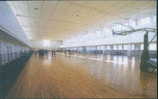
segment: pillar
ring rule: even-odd
[[[144,36],[144,48],[141,56],[141,60],[140,67],[142,71],[146,71],[148,69],[148,65],[147,62],[149,59],[149,55],[148,44],[149,46],[148,41],[148,32],[146,32]]]

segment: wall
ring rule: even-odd
[[[3,30],[8,34],[14,37],[18,40],[19,40],[24,43],[30,46],[31,44],[30,45],[29,41],[26,36],[24,32],[20,26],[17,20],[15,15],[13,13],[11,9],[7,3],[6,1],[0,1],[0,29]]]

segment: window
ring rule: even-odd
[[[132,45],[129,46],[131,46],[131,50],[135,50],[135,47],[133,43]]]
[[[122,50],[122,45],[119,45],[118,48],[118,50]]]
[[[149,50],[157,50],[157,47],[155,43],[153,43],[149,45]]]
[[[110,46],[107,46],[107,50],[110,50]]]
[[[113,48],[115,50],[117,50],[117,45],[114,45]]]
[[[130,45],[124,45],[124,50],[129,50]]]
[[[141,24],[139,25],[145,25],[150,23],[151,22],[150,17],[148,17],[140,19],[139,23]]]
[[[141,50],[145,49],[144,48],[144,44],[141,44]]]

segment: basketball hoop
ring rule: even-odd
[[[128,31],[133,31],[134,29],[132,26],[119,23],[115,23],[113,27],[115,28],[112,28],[112,34],[115,35],[122,35],[123,36],[128,34],[127,30]]]
[[[120,35],[124,36],[132,33],[140,31],[151,32],[155,32],[156,34],[156,29],[154,28],[143,28],[135,29],[131,26],[130,25],[126,25],[119,23],[115,23],[117,24],[114,24],[114,28],[112,28],[112,34],[115,35]],[[116,25],[117,27],[116,29],[115,27]],[[118,27],[119,24],[119,29]],[[120,29],[120,27],[121,27],[121,28]]]

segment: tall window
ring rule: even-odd
[[[153,43],[149,44],[149,50],[157,50],[157,48],[156,43]]]

